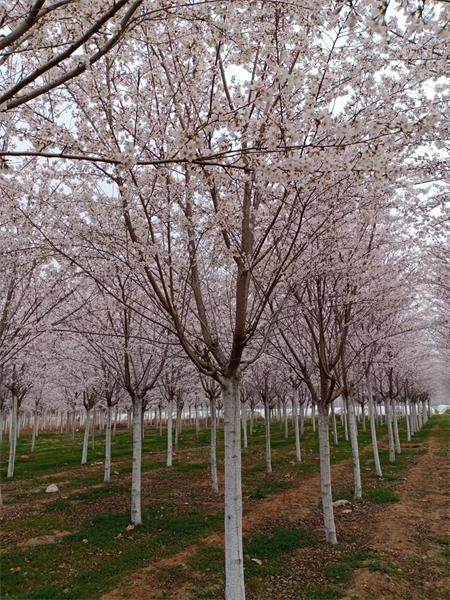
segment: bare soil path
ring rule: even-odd
[[[346,594],[345,600],[367,600],[371,599],[388,600],[394,599],[417,600],[442,600],[450,598],[450,583],[448,563],[445,557],[445,545],[449,537],[449,469],[446,451],[447,440],[432,434],[425,444],[426,453],[419,457],[417,463],[409,469],[406,479],[397,489],[401,501],[388,507],[377,515],[372,534],[371,547],[381,559],[386,569],[377,571],[361,568],[356,571],[352,584]]]

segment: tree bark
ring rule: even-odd
[[[392,403],[393,409],[392,413],[393,417],[393,426],[394,436],[395,450],[397,454],[401,454],[401,447],[400,442],[398,425],[397,410],[395,402]]]
[[[132,431],[133,445],[132,468],[131,499],[131,523],[135,525],[142,524],[141,501],[141,475],[142,453],[142,409],[143,401],[142,397],[138,395],[133,400],[133,414]]]
[[[18,420],[18,399],[16,394],[13,394],[12,401],[11,419],[10,423],[9,452],[8,463],[7,478],[12,478],[14,474],[15,462],[17,440]]]
[[[270,409],[267,401],[264,399],[264,405],[265,427],[265,449],[266,471],[268,474],[272,474],[271,455],[271,441],[270,436],[271,438],[270,425]]]
[[[299,425],[298,404],[298,400],[294,397],[292,401],[292,406],[294,421],[295,446],[296,450],[296,462],[301,464],[302,460],[301,452],[300,433]]]
[[[36,409],[33,413],[33,424],[32,435],[31,452],[34,452],[36,443],[37,432],[38,422],[37,412]]]
[[[85,429],[84,433],[83,444],[82,457],[81,464],[83,465],[87,464],[88,456],[88,443],[89,439],[90,419],[90,411],[86,411]]]
[[[391,463],[395,462],[395,446],[393,428],[391,411],[390,400],[385,400],[385,410],[388,433],[389,456],[389,460]]]
[[[216,406],[216,402],[214,397],[210,398],[211,418],[211,437],[210,458],[211,480],[212,489],[215,493],[219,492],[218,480],[217,467],[217,455],[216,451],[217,445],[217,425]]]
[[[332,423],[333,429],[333,441],[335,446],[339,445],[338,444],[338,435],[335,410],[334,403],[333,401],[331,404]]]
[[[111,464],[111,407],[108,403],[106,410],[106,420],[105,443],[105,452],[104,475],[104,482],[110,482]]]
[[[376,475],[381,478],[383,477],[380,461],[377,437],[376,424],[376,410],[374,406],[373,399],[371,383],[369,374],[366,374],[366,387],[368,396],[369,414],[370,425],[371,435],[371,439],[374,461]]]
[[[319,403],[318,412],[319,446],[320,460],[321,497],[326,541],[331,544],[337,544],[337,540],[334,516],[332,493],[330,453],[328,422],[328,407]]]
[[[243,446],[245,450],[248,446],[247,425],[247,408],[245,403],[243,403],[241,407],[242,431],[243,429]]]
[[[357,501],[362,498],[362,489],[360,465],[358,437],[357,425],[355,413],[355,408],[353,400],[351,397],[346,397],[346,403],[348,412],[350,440],[351,444],[353,469],[354,481],[354,497]]]
[[[241,476],[240,403],[240,382],[238,376],[222,381],[222,389],[224,413],[225,461],[225,569],[226,577],[225,600],[245,600],[244,572],[243,566],[242,527],[242,497]]]
[[[173,460],[173,431],[172,433],[173,427],[173,412],[172,401],[167,402],[167,455],[166,466],[172,466]]]

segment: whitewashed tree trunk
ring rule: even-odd
[[[298,400],[294,397],[292,401],[292,406],[294,422],[295,445],[296,451],[296,462],[301,464],[302,460],[301,451],[300,435],[298,407]]]
[[[411,436],[410,415],[410,409],[408,401],[406,401],[405,406],[405,416],[406,426],[407,442],[411,442]]]
[[[326,541],[331,544],[337,544],[337,538],[334,517],[332,493],[330,453],[328,422],[328,407],[319,404],[318,409],[319,448],[320,460],[321,497]]]
[[[376,410],[374,406],[373,400],[373,396],[370,378],[369,374],[367,372],[366,377],[366,386],[368,398],[369,411],[369,415],[371,435],[371,439],[374,462],[376,475],[381,478],[383,477],[380,460],[379,453],[377,437],[376,422]]]
[[[270,409],[267,401],[264,399],[264,405],[265,427],[265,451],[266,471],[268,474],[272,474],[271,456],[270,421]]]
[[[111,407],[108,403],[106,410],[106,420],[105,443],[105,451],[104,474],[104,482],[110,482],[111,466]]]
[[[333,433],[333,437],[334,445],[337,446],[338,444],[338,434],[337,427],[335,409],[334,404],[332,401],[331,406],[332,421]]]
[[[354,402],[352,397],[345,398],[348,412],[350,440],[352,453],[352,457],[354,481],[354,498],[357,500],[362,498],[362,489],[360,465],[359,451],[357,426]]]
[[[344,400],[343,405],[343,412],[344,432],[344,436],[346,441],[349,441],[349,437],[348,418],[348,412],[346,403]]]
[[[312,402],[311,410],[312,412],[311,417],[312,421],[312,425],[313,431],[314,433],[316,430],[316,408],[314,403]]]
[[[75,441],[75,437],[76,419],[76,413],[75,408],[72,412],[71,425],[71,437],[73,443]]]
[[[302,436],[304,435],[305,419],[305,405],[303,401],[300,406],[300,435]]]
[[[244,449],[248,448],[247,424],[247,408],[245,403],[243,403],[241,407],[242,428],[243,432],[243,445]]]
[[[391,463],[395,462],[395,445],[393,427],[390,400],[385,400],[385,408],[386,420],[388,432],[389,459]]]
[[[7,478],[12,478],[14,474],[15,462],[17,439],[18,417],[18,401],[17,396],[13,393],[12,402],[12,407],[10,421],[9,453],[8,462]]]
[[[38,419],[37,410],[33,411],[33,420],[32,437],[31,448],[31,452],[34,452],[36,443],[37,433],[38,423]]]
[[[88,445],[90,429],[90,411],[86,411],[85,428],[83,442],[82,458],[81,463],[83,465],[87,464],[88,456]]]
[[[394,436],[395,450],[397,454],[401,454],[401,447],[399,433],[398,423],[397,412],[397,408],[395,403],[393,403],[393,412],[392,410],[393,418],[393,426]]]
[[[199,412],[198,405],[196,402],[195,407],[195,426],[196,436],[198,436],[199,432],[200,425]]]
[[[162,436],[163,432],[163,423],[162,412],[162,408],[160,404],[158,407],[158,418],[159,432],[159,436]]]
[[[172,433],[173,427],[173,412],[172,401],[167,402],[167,455],[166,466],[172,466],[173,460],[173,431]]]
[[[210,402],[211,416],[211,438],[210,455],[210,459],[211,481],[212,489],[215,493],[219,492],[218,480],[217,467],[217,426],[216,403],[215,398],[211,398]]]
[[[92,434],[92,448],[94,451],[95,447],[95,435],[96,417],[96,409],[94,406],[93,410],[92,427],[91,426],[92,431],[91,436]]]
[[[222,389],[224,412],[225,460],[225,571],[226,579],[225,600],[245,600],[244,572],[243,567],[242,526],[242,494],[241,477],[240,402],[239,379],[234,378],[222,381]]]
[[[115,438],[118,419],[118,406],[116,405],[114,412],[114,416],[113,433],[112,435],[114,439]]]
[[[133,414],[132,431],[133,445],[132,468],[131,499],[131,523],[135,525],[142,525],[141,498],[141,476],[142,454],[142,414],[143,398],[138,394],[133,400]]]
[[[289,435],[288,419],[287,410],[287,402],[283,402],[283,411],[284,431],[284,437],[287,439]]]
[[[362,430],[365,434],[366,430],[366,417],[365,404],[361,405],[362,419]]]
[[[418,430],[420,430],[423,426],[423,421],[421,408],[420,403],[417,406],[417,414],[418,426]]]

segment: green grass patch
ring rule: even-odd
[[[375,489],[369,490],[366,494],[366,499],[372,502],[381,504],[388,503],[394,503],[399,501],[400,499],[399,495],[392,489],[388,487],[380,487]]]

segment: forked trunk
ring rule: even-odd
[[[245,600],[244,572],[243,566],[242,527],[242,497],[241,476],[240,403],[240,382],[237,376],[222,382],[222,389],[224,412],[225,478],[225,571],[226,577],[225,600]]]
[[[326,541],[331,544],[337,544],[336,530],[335,526],[333,506],[331,476],[330,452],[328,423],[328,407],[319,403],[318,410],[319,446],[320,460],[321,497]]]
[[[131,523],[135,525],[142,524],[141,501],[141,474],[142,452],[142,412],[143,398],[138,395],[133,398],[133,410],[132,433],[133,444],[132,467],[131,500]]]

